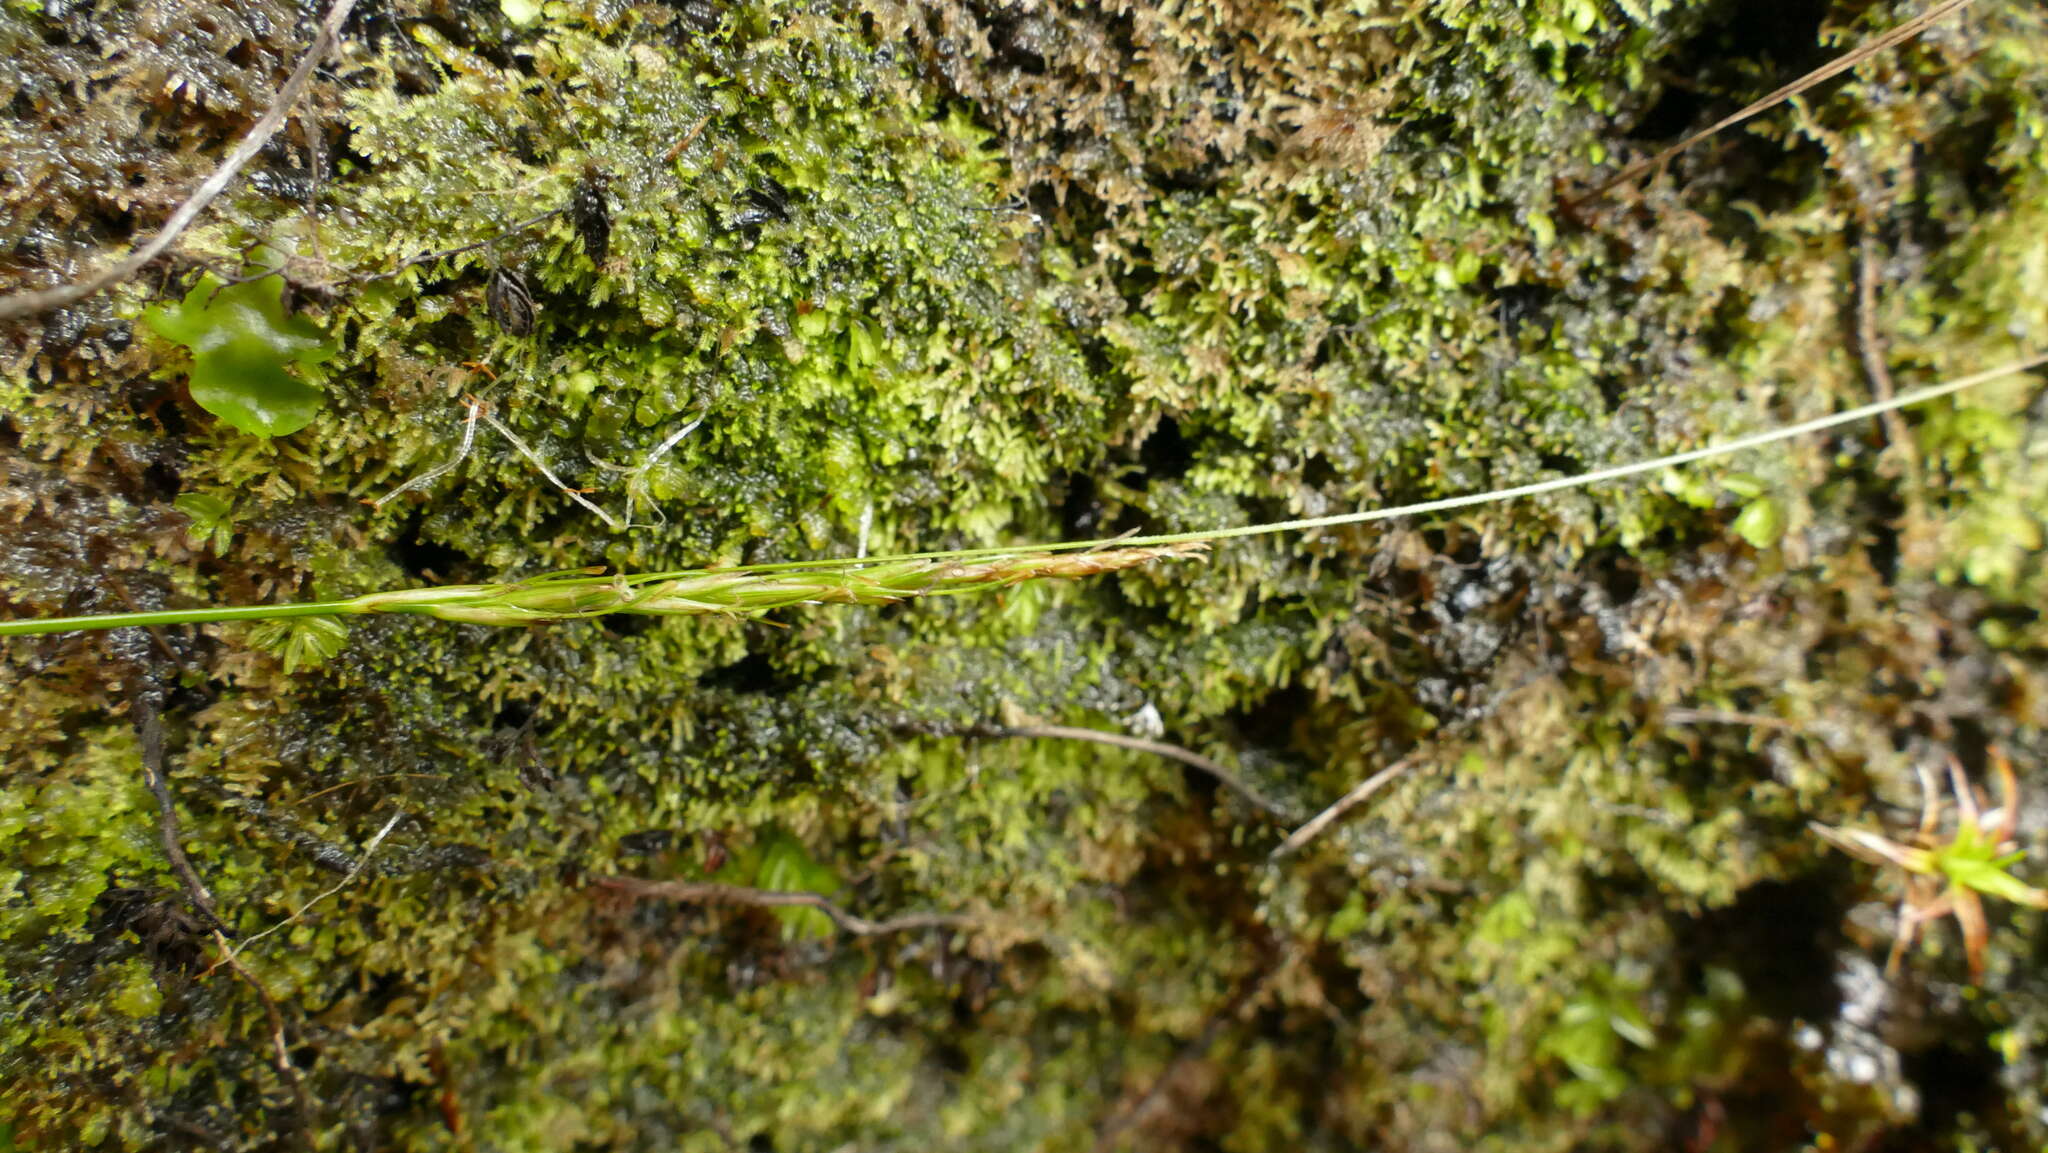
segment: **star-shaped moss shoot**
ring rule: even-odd
[[[265,277],[224,286],[209,274],[175,308],[159,307],[146,310],[143,321],[156,333],[189,349],[194,357],[188,385],[196,403],[239,430],[268,438],[296,432],[312,421],[325,401],[322,389],[289,371],[289,366],[311,367],[332,356],[337,348],[311,320],[286,314],[281,279]],[[251,273],[264,271],[261,263]]]

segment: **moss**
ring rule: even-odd
[[[1980,991],[1945,928],[1911,958],[1917,982],[1869,981],[1896,894],[1805,831],[1917,813],[1915,762],[1998,743],[2042,790],[2041,417],[2020,381],[1919,417],[1910,454],[1863,431],[1637,485],[1553,495],[1457,518],[1234,544],[1206,564],[900,607],[504,630],[389,617],[352,623],[346,641],[239,627],[13,643],[0,656],[0,1043],[16,1147],[273,1147],[298,1125],[260,1002],[226,974],[164,859],[128,709],[138,676],[163,683],[183,842],[229,923],[246,938],[306,911],[241,957],[279,1005],[321,1148],[1092,1148],[1584,1148],[1935,1138],[2035,1144],[2048,1020],[2034,911],[2003,911]],[[1979,369],[2042,340],[2042,15],[1999,0],[1682,159],[1643,189],[1571,206],[1567,190],[1775,85],[1792,42],[1849,43],[1902,18],[1890,5],[1818,5],[1778,44],[1742,43],[1727,5],[1539,3],[1255,11],[1238,5],[550,4],[516,25],[498,5],[436,5],[359,18],[309,125],[181,243],[176,272],[10,335],[0,398],[0,596],[16,614],[311,597],[601,565],[646,569],[1261,521],[1508,484],[1697,444],[1866,399],[1852,302],[1859,240],[1881,254],[1878,323],[1901,383]],[[160,218],[293,49],[288,15],[240,4],[206,38],[171,39],[116,6],[2,13],[18,119],[0,147],[68,141],[3,188],[10,270],[47,280]],[[250,437],[192,404],[183,364],[124,324],[260,241],[285,252],[294,307],[337,341],[319,417],[291,436]],[[1149,720],[1303,814],[1411,751],[1418,767],[1296,857],[1269,861],[1279,831],[1233,794],[1169,761],[1091,744],[985,735],[1034,720],[1136,730]],[[597,881],[609,875],[829,886],[855,912],[965,911],[972,930],[820,938],[765,911],[629,900]],[[393,501],[363,504],[458,456],[471,395],[614,528],[487,425],[455,467]],[[530,332],[486,299],[498,272],[530,287]],[[324,157],[311,217],[305,144]]]

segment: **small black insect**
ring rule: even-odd
[[[780,185],[772,180],[768,180],[748,193],[746,205],[731,218],[730,227],[737,229],[753,227],[775,220],[789,220],[787,193]]]
[[[486,302],[489,314],[494,323],[507,334],[516,337],[523,337],[532,333],[538,309],[524,280],[518,273],[500,269],[493,272],[487,287]]]
[[[578,185],[570,202],[568,214],[587,254],[593,263],[601,268],[608,257],[612,226],[611,215],[605,188],[606,180],[601,173],[592,170]]]

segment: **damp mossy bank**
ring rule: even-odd
[[[1914,419],[1669,477],[1415,523],[1229,544],[1208,561],[942,603],[791,610],[771,620],[605,620],[509,631],[415,619],[353,621],[344,644],[242,626],[7,642],[0,652],[0,1130],[16,1148],[649,1149],[1748,1148],[1928,1141],[2017,1149],[2048,1143],[2042,914],[1999,904],[1983,982],[1942,926],[1885,982],[1898,880],[1827,849],[1807,823],[1911,828],[1921,765],[2009,754],[2040,846],[2048,432],[2035,385],[2018,379]],[[1516,483],[1672,450],[1867,400],[1871,356],[1905,384],[1974,370],[2048,344],[2048,21],[2023,0],[1985,0],[1835,84],[1689,153],[1644,186],[1574,203],[1600,176],[1913,14],[1912,5],[1462,0],[1415,4],[549,3],[366,6],[292,128],[158,270],[111,295],[0,333],[0,598],[14,615],[317,597],[607,565],[631,571],[1233,525]],[[296,7],[259,0],[163,13],[49,1],[0,7],[5,274],[28,284],[95,261],[163,214],[260,103],[305,36]],[[260,245],[283,258],[290,307],[329,341],[311,424],[270,440],[232,428],[192,398],[190,354],[136,321]],[[252,937],[351,875],[376,831],[401,818],[351,882],[239,957],[280,1009],[300,1111],[259,998],[229,974],[165,859],[131,715],[136,690],[162,689],[182,844],[231,928]],[[1286,827],[1176,762],[1064,739],[1000,736],[1041,722],[1164,734],[1305,817],[1404,755],[1417,767],[1298,855],[1269,860]],[[798,913],[662,903],[603,882],[616,876],[820,891],[859,914],[959,913],[965,926],[856,937]],[[431,484],[367,505],[459,454],[473,397],[499,422]]]

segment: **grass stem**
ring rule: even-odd
[[[474,623],[518,624],[592,617],[618,612],[652,615],[715,614],[757,616],[779,608],[828,603],[884,604],[919,596],[951,594],[1045,578],[1075,579],[1166,559],[1190,557],[1216,542],[1390,520],[1470,508],[1637,476],[1770,445],[1941,399],[1982,384],[2048,365],[2048,354],[2039,354],[1992,369],[1902,393],[1829,415],[1666,456],[1490,491],[1319,517],[1237,527],[1135,537],[906,554],[862,559],[841,558],[603,577],[596,569],[549,574],[517,582],[391,590],[340,601],[170,610],[0,621],[0,636],[113,628],[389,612],[421,614]]]

